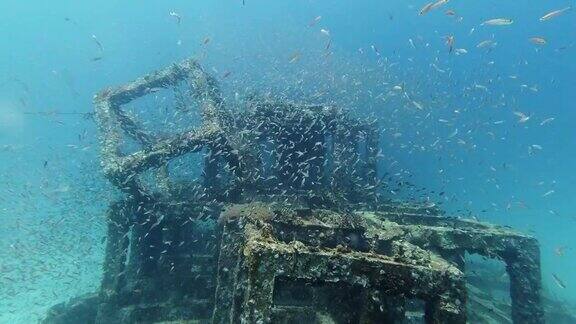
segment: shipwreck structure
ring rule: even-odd
[[[444,216],[437,208],[392,202],[383,198],[378,173],[379,131],[376,123],[359,119],[336,107],[320,105],[309,105],[252,97],[239,109],[227,108],[215,79],[206,73],[195,60],[186,60],[116,88],[106,89],[95,96],[96,119],[101,132],[102,164],[105,175],[123,194],[124,198],[112,204],[107,214],[108,232],[102,283],[99,292],[53,307],[43,323],[400,323],[424,321],[428,323],[465,323],[467,319],[467,295],[464,258],[466,252],[504,261],[510,279],[511,315],[513,323],[544,323],[541,301],[540,260],[538,243],[534,238],[492,225]],[[175,90],[178,97],[189,96],[199,109],[202,121],[196,128],[161,136],[124,109],[125,105],[162,90]],[[202,169],[200,176],[192,180],[177,177],[174,161],[190,154],[200,156],[184,168]],[[420,319],[413,310],[415,304],[423,305]],[[182,114],[193,113],[184,107]]]

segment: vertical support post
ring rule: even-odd
[[[105,258],[103,266],[103,277],[101,286],[103,291],[107,294],[112,294],[118,291],[119,288],[122,284],[122,280],[126,277],[123,275],[124,271],[129,241],[128,235],[129,225],[128,211],[130,202],[126,201],[122,201],[111,205],[107,213],[107,220],[108,224],[107,235],[107,241],[105,253]]]
[[[274,271],[276,268],[267,261],[268,258],[273,259],[273,256],[263,257],[260,251],[252,249],[248,254],[248,257],[244,257],[244,268],[247,284],[245,293],[243,309],[241,321],[244,323],[272,323],[273,294],[275,275]],[[249,246],[245,249],[251,249]]]
[[[95,323],[102,323],[113,322],[118,308],[118,302],[121,298],[120,294],[122,289],[126,284],[126,262],[128,257],[130,218],[136,200],[128,199],[111,204],[107,213],[108,230],[107,231],[107,241],[105,253],[105,258],[103,266],[103,277],[99,294],[99,303],[96,315]]]
[[[541,299],[541,280],[540,257],[540,252],[538,244],[536,240],[523,241],[522,248],[517,248],[503,256],[507,266],[507,271],[510,278],[510,292],[512,304],[512,318],[514,323],[541,324],[545,322]]]
[[[214,308],[212,319],[212,324],[223,324],[234,323],[235,315],[235,297],[238,293],[236,289],[237,276],[236,269],[240,260],[243,242],[240,238],[239,234],[240,230],[237,222],[230,222],[223,225],[220,235],[220,246],[218,260],[216,279],[216,286]],[[242,288],[241,284],[238,288]]]
[[[456,296],[450,296],[450,298],[446,298],[446,296],[440,296],[439,298],[426,302],[425,309],[425,320],[427,324],[441,324],[445,323],[458,324],[466,324],[466,306],[465,300],[461,300],[461,298],[453,298]]]
[[[204,165],[203,176],[204,186],[208,192],[212,196],[219,194],[219,184],[217,176],[218,172],[219,162],[219,157],[214,156],[215,149],[209,147],[209,152],[204,157]]]
[[[308,160],[307,164],[309,171],[309,178],[307,181],[307,186],[310,187],[319,188],[322,184],[324,173],[324,167],[326,156],[325,139],[325,135],[319,123],[318,123],[308,132],[311,134],[307,139],[309,146],[308,150],[309,154],[304,156]]]
[[[340,128],[336,130],[334,137],[334,152],[333,156],[334,160],[334,166],[331,184],[337,190],[345,193],[346,197],[350,202],[354,203],[363,198],[357,196],[357,184],[353,180],[359,176],[358,168],[359,156],[357,148],[357,130]]]
[[[133,278],[130,280],[137,280],[141,278],[147,278],[152,277],[156,274],[158,261],[162,247],[162,224],[163,215],[156,210],[151,206],[147,205],[140,211],[143,215],[137,215],[138,222],[135,223],[132,228],[132,237],[130,259],[128,263],[129,267],[128,271]]]
[[[377,182],[378,155],[379,149],[379,135],[377,127],[368,127],[366,134],[366,142],[365,140],[366,148],[366,164],[365,177],[369,185],[375,185]]]

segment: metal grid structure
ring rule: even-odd
[[[296,321],[315,323],[368,323],[401,321],[406,317],[408,300],[418,299],[424,302],[424,320],[429,323],[466,323],[466,293],[463,256],[467,252],[504,260],[511,280],[512,318],[515,323],[544,323],[541,296],[539,244],[533,238],[491,225],[440,216],[437,210],[383,201],[377,176],[378,130],[376,123],[359,120],[335,107],[248,98],[245,109],[236,112],[226,108],[216,82],[193,60],[186,60],[117,88],[104,90],[95,97],[96,114],[101,134],[103,170],[110,181],[127,195],[124,199],[111,205],[107,216],[108,230],[103,280],[100,292],[53,308],[44,323],[73,323],[72,318],[82,312],[89,323],[158,323],[172,321],[180,323],[292,323]],[[201,127],[163,138],[142,128],[139,121],[124,112],[123,106],[139,98],[184,82],[201,109]],[[202,182],[192,187],[172,179],[168,165],[175,158],[194,152],[204,152]],[[131,153],[122,152],[120,144],[125,136],[139,143],[141,149]],[[145,186],[141,174],[152,170],[159,186]]]

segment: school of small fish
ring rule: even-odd
[[[499,159],[492,156],[495,147],[505,150],[533,129],[550,130],[563,121],[560,115],[543,107],[539,110],[523,105],[518,98],[534,98],[544,91],[543,80],[531,80],[523,77],[522,68],[529,65],[545,69],[545,64],[521,59],[508,70],[503,69],[499,55],[502,48],[516,45],[505,42],[499,34],[518,30],[518,42],[523,42],[531,52],[540,53],[557,46],[556,51],[544,52],[549,55],[572,49],[572,44],[561,45],[556,36],[537,29],[573,16],[572,6],[553,8],[533,18],[534,28],[529,34],[520,31],[522,24],[531,23],[503,12],[469,21],[456,6],[458,1],[438,0],[409,7],[416,24],[441,19],[449,23],[448,32],[438,31],[433,39],[414,33],[406,36],[400,44],[392,44],[383,39],[373,39],[354,47],[353,56],[338,56],[343,51],[338,28],[331,26],[330,13],[313,13],[298,20],[299,32],[310,39],[290,48],[281,48],[281,40],[249,58],[225,49],[217,33],[205,32],[187,36],[183,31],[195,20],[194,14],[177,8],[160,12],[158,19],[180,34],[173,41],[183,47],[188,36],[201,60],[207,60],[218,51],[226,53],[234,63],[227,66],[210,65],[214,76],[235,89],[227,99],[240,107],[246,94],[262,88],[263,95],[271,97],[279,87],[280,96],[358,108],[380,124],[384,141],[379,155],[384,171],[381,180],[390,196],[437,206],[458,204],[457,214],[474,218],[472,210],[513,216],[532,208],[531,200],[550,201],[563,194],[554,178],[531,184],[537,191],[535,197],[527,198],[518,194],[499,199],[497,194],[510,191],[503,179],[519,172],[511,157]],[[10,162],[0,166],[0,213],[22,215],[5,223],[0,232],[3,237],[0,247],[0,310],[10,315],[18,312],[17,296],[24,295],[36,309],[44,309],[58,301],[95,289],[99,283],[93,274],[101,265],[103,258],[106,207],[117,195],[96,170],[100,170],[96,133],[91,122],[91,112],[59,110],[49,106],[40,111],[32,109],[34,86],[12,76],[8,80],[19,93],[19,106],[28,117],[46,121],[51,127],[73,129],[72,125],[82,125],[83,131],[72,134],[67,143],[54,148],[52,155],[39,157],[33,166],[18,157],[20,153],[35,148],[16,144],[0,145],[0,151]],[[146,89],[152,99],[131,107],[126,118],[141,117],[145,125],[165,136],[197,122],[190,115],[197,105],[187,98],[184,89],[173,89],[174,95],[168,95],[163,88]],[[492,200],[489,206],[481,207],[460,199],[462,192],[451,192],[446,188],[463,183],[470,177],[466,172],[451,178],[442,176],[457,166],[474,167],[484,170],[475,185]],[[81,34],[88,54],[82,58],[92,66],[98,66],[113,58],[115,47],[102,32]],[[48,70],[54,82],[75,100],[85,94],[78,90],[79,84],[67,67],[56,66]],[[541,157],[551,150],[547,141],[531,138],[521,145],[521,151],[509,151],[525,159],[546,165]],[[423,155],[427,171],[440,179],[436,190],[413,184]],[[544,275],[548,283],[562,290],[571,288],[570,281],[555,270]],[[473,57],[477,75],[461,75],[453,62]],[[289,179],[305,185],[314,161],[300,161],[300,171]],[[542,252],[557,258],[574,257],[570,246],[561,245]],[[190,170],[199,160],[173,166],[186,176],[200,176]],[[48,279],[58,281],[60,286],[48,292],[38,289],[38,283]],[[36,310],[25,316],[31,323],[45,314]],[[569,217],[552,209],[544,212],[544,217]],[[414,159],[402,160],[387,152],[401,152]],[[250,40],[262,47],[267,45],[258,36]],[[298,151],[292,159],[298,160],[308,152]],[[384,19],[396,23],[398,19],[391,13]],[[241,1],[242,10],[249,10],[251,4]],[[426,64],[418,65],[419,56],[426,56]],[[78,26],[76,20],[65,18],[67,24]],[[302,139],[313,135],[304,127]],[[52,146],[38,139],[36,146]],[[100,202],[88,209],[86,201]],[[515,90],[507,92],[502,91],[503,84]],[[142,112],[142,107],[154,111],[149,114]],[[28,173],[24,181],[17,173]],[[129,151],[133,143],[123,143]]]

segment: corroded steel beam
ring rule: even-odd
[[[296,211],[268,204],[231,205],[222,215],[224,226],[221,240],[215,308],[213,318],[213,323],[273,323],[278,313],[287,310],[275,297],[279,280],[296,282],[304,280],[311,287],[316,283],[330,283],[337,286],[332,290],[358,289],[372,296],[359,303],[355,323],[361,318],[367,323],[380,322],[389,314],[389,304],[379,297],[395,297],[400,301],[410,298],[418,298],[425,302],[425,317],[427,323],[466,323],[466,291],[463,273],[450,263],[433,254],[407,242],[393,242],[387,251],[376,251],[371,246],[374,242],[367,241],[364,233],[367,229],[361,218],[325,210],[312,210],[304,217]],[[338,317],[341,311],[336,300],[321,301],[312,299],[309,304],[299,306],[299,312],[318,312],[322,309],[331,309],[331,316]],[[345,298],[344,303],[349,302],[351,298]],[[395,304],[401,308],[402,303]]]
[[[542,307],[541,288],[540,247],[535,238],[500,227],[489,224],[474,221],[444,217],[433,217],[421,214],[373,212],[358,212],[362,217],[375,228],[386,228],[386,231],[374,231],[370,234],[387,242],[401,240],[405,240],[428,250],[440,251],[443,256],[454,256],[463,257],[463,251],[501,260],[506,264],[506,269],[510,278],[510,290],[512,305],[512,318],[515,323],[532,323],[537,324],[544,323],[544,312]]]
[[[204,71],[196,61],[190,59],[137,79],[120,87],[105,89],[95,96],[94,101],[97,121],[100,129],[102,146],[102,164],[106,175],[113,184],[134,196],[143,196],[148,195],[138,181],[138,175],[148,169],[165,166],[170,159],[208,147],[214,140],[234,136],[227,136],[229,121],[229,116],[223,108],[222,98],[215,80]],[[179,134],[171,138],[159,141],[152,135],[138,127],[137,123],[122,111],[122,106],[127,104],[134,100],[154,92],[161,88],[167,88],[175,86],[182,82],[187,82],[194,97],[200,102],[201,112],[203,119],[202,126],[198,129]],[[123,133],[131,137],[145,148],[139,151],[126,156],[119,151]],[[234,150],[225,144],[229,151],[227,155],[231,161],[237,163],[238,159],[234,156]]]

